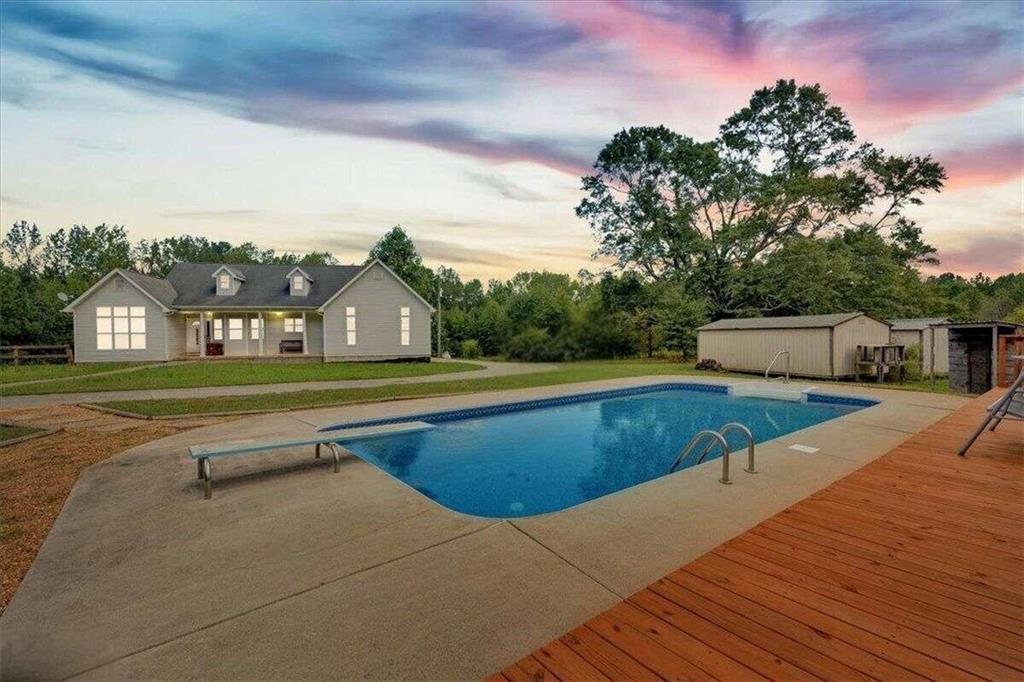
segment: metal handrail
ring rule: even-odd
[[[784,355],[786,358],[786,365],[784,382],[789,384],[790,376],[790,353],[788,350],[784,350],[777,353],[766,369],[765,374],[765,379],[769,381],[769,373],[777,360]]]
[[[700,442],[707,438],[712,438],[722,448],[723,472],[719,482],[725,484],[731,484],[729,477],[729,452],[728,445],[724,437],[718,432],[710,430],[703,430],[694,435],[686,446],[677,457],[670,468],[669,473],[674,472],[678,466]],[[698,464],[704,459],[710,447],[706,447],[697,463]]]
[[[755,467],[755,442],[752,433],[749,428],[742,424],[737,422],[733,422],[725,425],[719,429],[718,433],[724,437],[728,431],[738,430],[746,436],[747,441],[748,465],[745,471],[748,473],[757,473]]]

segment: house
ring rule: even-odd
[[[806,377],[835,378],[855,376],[857,372],[857,347],[889,344],[890,324],[859,312],[833,314],[778,317],[723,319],[698,328],[698,359],[715,359],[727,370],[764,373],[778,352],[789,351],[790,374]],[[781,358],[773,371],[785,371],[785,361]]]
[[[429,359],[432,306],[382,262],[376,260],[364,266],[335,265],[307,266],[178,262],[163,280],[123,269],[114,269],[63,309],[74,316],[75,362],[140,361],[165,361],[188,358],[304,356],[328,361]]]
[[[949,370],[948,337],[948,324],[952,321],[948,318],[933,317],[935,318],[912,318],[891,320],[892,330],[892,342],[906,346],[919,345],[921,349],[921,370],[923,374],[945,374]]]

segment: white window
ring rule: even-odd
[[[263,338],[263,329],[262,320],[259,318],[250,318],[250,338],[253,340],[258,340]]]
[[[294,275],[292,278],[292,285],[293,291],[301,291],[304,289],[305,283],[304,277],[301,275]]]
[[[223,332],[223,320],[220,318],[215,318],[212,320],[213,336],[214,341],[222,341],[224,337]]]
[[[243,318],[230,318],[228,321],[228,332],[229,340],[244,340],[243,328]]]
[[[231,288],[230,275],[226,274],[219,274],[219,286],[222,290],[226,290]]]
[[[346,321],[347,345],[356,345],[356,309],[352,306],[348,306],[346,309]]]
[[[285,318],[284,323],[284,331],[287,333],[303,333],[303,322],[302,318]]]
[[[146,348],[146,337],[145,306],[101,306],[96,308],[96,325],[97,333],[96,344],[97,350],[141,350]]]
[[[400,327],[401,345],[406,346],[410,345],[410,307],[400,307]]]

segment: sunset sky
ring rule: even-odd
[[[398,222],[412,235],[429,265],[449,264],[465,277],[502,278],[522,269],[598,270],[590,228],[574,216],[580,180],[607,139],[625,126],[662,124],[700,140],[713,138],[724,118],[745,104],[754,90],[784,77],[822,85],[849,114],[860,137],[898,153],[931,154],[948,167],[949,186],[911,213],[939,249],[940,271],[1001,273],[1024,269],[1022,222],[1022,74],[1022,5],[1017,2],[736,2],[308,3],[2,3],[0,9],[0,221],[30,220],[45,230],[77,224],[124,223],[133,239],[188,233],[290,251],[330,250],[344,262],[360,261],[379,235]]]

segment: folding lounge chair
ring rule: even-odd
[[[991,424],[990,430],[994,430],[1003,419],[1024,421],[1024,371],[1023,369],[1007,392],[995,403],[987,408],[986,417],[971,436],[958,451],[958,455],[964,456],[969,449],[984,430]]]

